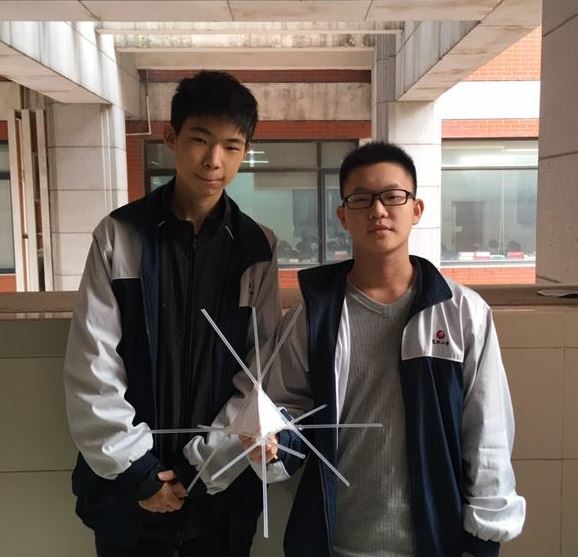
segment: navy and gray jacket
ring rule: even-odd
[[[412,263],[417,273],[417,290],[403,334],[400,350],[400,374],[405,413],[408,465],[416,557],[461,557],[464,552],[481,557],[498,556],[500,543],[519,535],[524,521],[526,501],[515,492],[515,481],[510,460],[514,431],[512,405],[490,309],[477,293],[444,278],[428,260],[412,257]],[[353,261],[300,271],[299,282],[305,307],[269,378],[267,392],[274,402],[296,416],[325,403],[328,408],[318,416],[318,423],[338,423],[347,389],[350,348],[349,320],[346,299],[346,277]],[[317,458],[311,454],[305,464],[285,534],[286,557],[327,557],[331,555],[336,513],[336,476]],[[312,441],[330,462],[338,466],[336,429],[313,430]],[[302,461],[280,452],[280,461],[268,464],[268,482],[281,481],[296,471]],[[303,451],[295,435],[284,431],[279,438],[281,443]],[[281,332],[293,315],[289,312],[280,327]]]
[[[163,467],[154,453],[152,429],[158,427],[157,396],[159,333],[159,232],[164,220],[168,185],[135,202],[120,208],[102,220],[95,230],[70,328],[64,372],[68,420],[72,436],[80,452],[73,476],[73,489],[77,497],[77,512],[86,524],[110,540],[125,545],[134,544],[140,535],[142,511],[136,502],[152,495],[159,487],[156,473]],[[280,309],[274,235],[242,213],[233,201],[226,197],[227,215],[219,242],[227,241],[230,256],[224,290],[216,320],[242,357],[252,348],[252,335],[248,334],[249,306],[257,307],[261,335],[273,334],[280,315]],[[249,546],[259,511],[259,491],[256,478],[248,472],[228,489],[231,540]],[[238,367],[220,342],[214,344],[212,359],[214,377],[210,404],[215,414],[234,391],[232,380]],[[210,288],[211,276],[205,276],[204,288]]]

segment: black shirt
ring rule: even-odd
[[[214,369],[213,358],[216,334],[200,311],[203,307],[216,320],[222,301],[231,256],[232,233],[229,224],[230,210],[227,198],[224,194],[206,219],[197,235],[191,222],[178,219],[172,212],[168,203],[164,206],[165,218],[159,226],[160,293],[159,318],[159,342],[156,383],[156,403],[157,421],[159,429],[180,428],[194,428],[201,424],[210,425],[224,401],[215,402],[215,384],[219,370]],[[196,491],[189,498],[179,520],[186,523],[184,536],[198,535],[217,525],[223,514],[218,498],[200,495]],[[165,434],[156,436],[154,452],[169,470],[184,462],[182,450],[193,434]]]

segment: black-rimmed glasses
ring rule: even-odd
[[[378,193],[362,192],[350,194],[343,199],[343,206],[346,206],[351,209],[366,209],[372,206],[377,198],[385,206],[398,206],[406,204],[409,198],[415,199],[414,193],[401,189],[390,189]]]

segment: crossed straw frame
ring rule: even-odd
[[[205,309],[201,309],[202,313],[253,384],[254,388],[251,396],[261,397],[277,414],[277,427],[265,432],[259,431],[233,431],[231,426],[219,427],[200,425],[196,428],[152,429],[151,434],[175,434],[219,432],[229,435],[243,435],[255,440],[252,444],[211,476],[211,481],[216,479],[256,448],[260,446],[263,513],[263,536],[269,538],[266,448],[267,444],[275,446],[279,450],[305,460],[306,455],[272,440],[271,437],[283,430],[289,430],[295,433],[310,450],[349,488],[350,483],[300,431],[308,429],[374,428],[383,426],[379,423],[317,424],[300,424],[303,420],[326,408],[327,404],[321,405],[293,419],[287,419],[266,394],[262,388],[263,382],[273,363],[302,310],[303,306],[299,305],[282,334],[264,368],[261,368],[261,361],[256,309],[252,307],[252,320],[254,337],[256,373],[256,379],[218,326]],[[189,493],[227,438],[223,437],[215,446],[187,488]],[[241,412],[247,407],[243,405]]]

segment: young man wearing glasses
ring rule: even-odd
[[[412,226],[419,222],[425,206],[416,196],[417,178],[413,160],[398,146],[371,142],[348,154],[340,170],[341,206],[336,209],[339,220],[352,239],[355,259],[299,272],[299,281],[305,307],[269,378],[268,393],[274,401],[295,416],[324,404],[328,407],[314,416],[318,423],[382,423],[383,429],[313,429],[313,442],[352,484],[348,489],[313,454],[306,462],[285,535],[286,557],[427,557],[498,556],[500,543],[519,535],[524,521],[526,501],[515,492],[515,480],[510,460],[514,428],[510,395],[489,307],[476,293],[443,277],[429,261],[409,254],[408,242]],[[280,451],[268,465],[269,481],[279,481],[294,473],[302,461]],[[279,442],[303,451],[298,438],[283,430]]]

